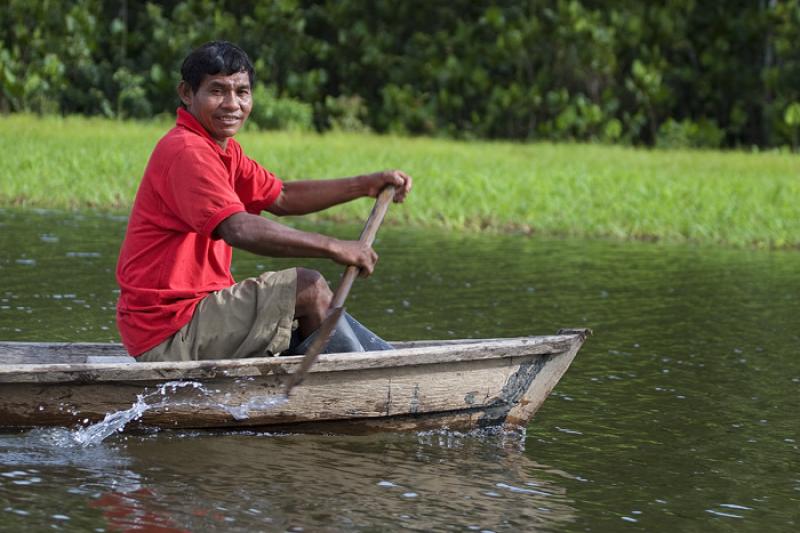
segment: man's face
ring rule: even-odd
[[[244,71],[229,75],[210,75],[205,78],[196,92],[192,91],[190,86],[183,81],[179,86],[179,94],[188,111],[193,115],[223,149],[227,148],[227,140],[235,135],[249,116],[252,106],[252,97],[248,74]]]

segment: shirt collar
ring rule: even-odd
[[[226,150],[223,150],[200,123],[189,111],[180,106],[177,110],[176,126],[185,128],[205,138],[219,152],[224,155],[228,155]],[[227,147],[230,148],[232,139],[228,139]]]

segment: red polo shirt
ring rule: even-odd
[[[152,153],[136,196],[117,266],[117,280],[121,290],[117,308],[117,322],[123,343],[130,354],[138,355],[160,344],[189,322],[196,306],[207,294],[235,284],[230,269],[232,248],[211,235],[220,222],[239,211],[258,214],[276,200],[282,189],[282,181],[245,155],[235,139],[229,139],[226,150],[222,149],[188,111],[179,108],[176,125],[159,142]]]

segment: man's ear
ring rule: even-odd
[[[193,97],[193,92],[190,85],[186,81],[182,80],[177,87],[177,92],[181,101],[187,108],[190,107]]]

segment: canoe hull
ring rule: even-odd
[[[294,431],[329,431],[353,433],[434,429],[444,427],[460,430],[493,426],[524,427],[572,362],[587,333],[575,332],[555,336],[406,348],[390,352],[324,356],[286,401],[281,395],[286,379],[299,362],[293,358],[206,362],[200,364],[160,363],[49,365],[46,369],[17,364],[18,371],[0,366],[0,419],[3,427],[72,426],[99,422],[109,413],[133,410],[136,417],[131,427],[184,428],[258,428]]]

